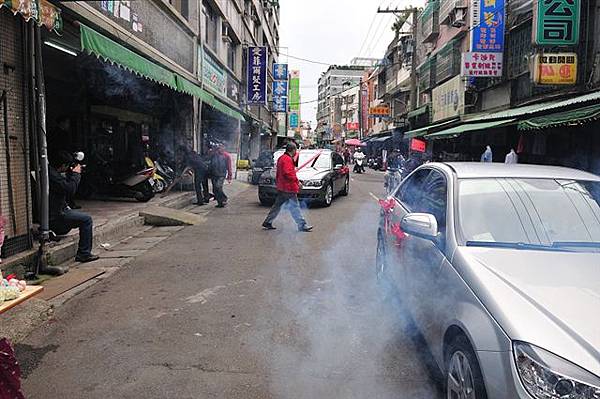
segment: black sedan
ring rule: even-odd
[[[300,192],[298,196],[301,201],[313,203],[319,203],[325,206],[330,206],[335,196],[340,195],[349,195],[349,170],[341,155],[331,150],[323,149],[300,150],[298,164],[300,168],[297,173],[301,186]],[[264,205],[272,205],[278,192],[275,186],[276,169],[274,168],[264,172],[259,181],[259,187],[258,194],[260,203]],[[280,150],[274,153],[275,164],[284,151]]]

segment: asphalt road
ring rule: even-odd
[[[341,398],[390,398],[430,399],[441,397],[432,381],[427,352],[410,326],[395,297],[386,297],[373,279],[378,205],[369,193],[380,194],[383,190],[383,175],[370,170],[366,175],[354,176],[349,196],[336,199],[330,208],[313,208],[306,211],[309,221],[316,227],[312,233],[297,233],[289,215],[283,213],[275,223],[277,231],[262,231],[259,226],[269,209],[257,205],[256,188],[251,187],[233,200],[228,208],[211,210],[204,224],[183,229],[112,276],[76,297],[57,310],[56,321],[32,334],[18,352],[25,374],[24,387],[27,398],[245,398]]]

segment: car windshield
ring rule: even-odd
[[[296,166],[301,166],[308,162],[309,162],[304,168],[311,167],[321,170],[327,170],[331,168],[331,158],[329,154],[323,152],[317,157],[316,157],[319,152],[318,150],[300,150],[299,157],[298,165]],[[274,154],[274,158],[275,164],[284,151],[279,151]]]
[[[459,181],[458,215],[459,226],[466,245],[497,246],[517,246],[521,248],[593,248],[597,251],[600,246],[600,182],[550,179],[488,178],[484,179],[464,179]]]

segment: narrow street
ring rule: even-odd
[[[331,208],[310,208],[306,214],[316,230],[309,234],[297,233],[288,214],[284,214],[276,221],[277,231],[262,231],[259,226],[269,209],[258,206],[255,187],[251,187],[235,198],[227,208],[210,210],[205,224],[183,229],[112,276],[74,298],[58,309],[54,322],[37,331],[16,348],[25,375],[24,390],[27,398],[382,398],[439,398],[427,367],[428,357],[400,310],[396,299],[387,299],[378,291],[373,272],[379,207],[370,194],[380,195],[383,190],[383,175],[370,170],[366,175],[354,176],[349,196],[336,199]]]

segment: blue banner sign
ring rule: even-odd
[[[260,104],[265,106],[267,102],[267,47],[248,47],[247,86],[247,100],[248,104],[256,105]]]
[[[288,90],[288,82],[286,81],[274,81],[273,84],[273,95],[274,97],[278,97],[287,96]]]
[[[287,97],[275,97],[274,95],[273,100],[273,112],[280,112],[284,113],[287,112]]]
[[[273,73],[275,81],[276,80],[283,80],[287,81],[288,79],[288,64],[276,64],[278,63],[274,64]]]
[[[505,0],[473,0],[471,3],[471,19],[472,23],[471,40],[471,51],[478,52],[503,52],[504,48],[505,16]]]
[[[298,128],[299,126],[299,117],[298,113],[292,112],[294,113],[290,113],[290,122],[289,127],[292,128]]]

